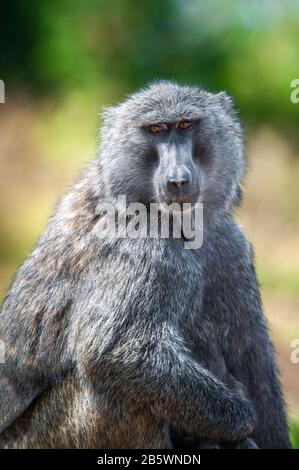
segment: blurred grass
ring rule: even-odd
[[[259,269],[257,274],[261,285],[266,287],[271,290],[273,290],[284,295],[294,298],[298,298],[299,286],[299,271],[285,271],[282,269],[270,270],[269,266],[263,269]]]
[[[294,449],[299,449],[299,419],[298,422],[295,422],[291,424],[290,429],[291,429],[290,434],[291,443]]]

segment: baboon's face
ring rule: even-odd
[[[214,95],[195,87],[182,87],[169,82],[158,82],[133,95],[116,107],[107,110],[102,133],[102,145],[101,162],[109,196],[126,195],[128,201],[149,202],[202,202],[210,208],[222,208],[232,203],[243,172],[243,159],[239,125],[227,96],[223,94]]]
[[[155,165],[152,178],[152,183],[155,199],[161,202],[171,203],[174,202],[187,202],[194,203],[199,200],[200,188],[200,168],[196,161],[197,160],[196,149],[196,135],[198,131],[199,120],[182,118],[176,122],[158,122],[150,124],[145,124],[142,129],[148,150],[148,156],[152,161],[152,165]]]

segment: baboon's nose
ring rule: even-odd
[[[191,182],[191,175],[187,168],[183,166],[176,167],[176,171],[170,171],[166,176],[167,190],[170,192],[174,193],[187,192],[190,190]]]
[[[189,179],[186,177],[182,177],[178,178],[169,178],[167,182],[167,185],[170,190],[176,189],[180,188],[189,184]]]

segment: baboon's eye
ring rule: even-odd
[[[179,121],[176,125],[176,129],[177,128],[182,130],[189,129],[193,126],[193,122],[190,120],[183,120]]]
[[[162,123],[157,123],[159,124],[155,124],[148,126],[148,131],[151,133],[157,133],[166,130],[168,130],[169,127],[168,124]]]

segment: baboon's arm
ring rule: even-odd
[[[169,369],[169,378],[164,375],[164,384],[161,388],[161,398],[160,402],[153,403],[152,408],[158,416],[162,414],[168,421],[189,431],[195,432],[204,438],[225,441],[231,440],[236,441],[247,437],[253,433],[255,422],[255,413],[249,402],[237,394],[229,391],[222,382],[216,379],[213,375],[190,358],[181,355],[174,364],[174,374]]]
[[[244,314],[252,319],[251,330],[251,342],[249,342],[247,351],[239,358],[240,363],[236,366],[246,374],[247,381],[246,385],[250,395],[255,404],[258,419],[256,431],[254,438],[259,447],[264,448],[286,448],[290,447],[285,410],[276,365],[274,358],[273,349],[268,333],[266,323],[261,306],[253,266],[252,273],[255,285],[251,290],[248,286],[244,285],[244,294],[240,297],[239,302]]]
[[[207,315],[217,326],[217,340],[221,346],[229,372],[233,376],[245,386],[257,412],[257,427],[253,438],[260,448],[285,448],[290,447],[283,401],[271,343],[262,309],[251,250],[242,233],[236,226],[230,223],[219,238],[219,245],[214,247],[217,257],[209,275],[209,282],[205,290],[203,307]],[[222,246],[225,239],[226,246]]]
[[[288,435],[287,422],[277,371],[273,358],[272,346],[269,339],[266,331],[256,331],[256,343],[251,345],[248,351],[242,358],[239,365],[247,375],[249,394],[255,404],[257,415],[257,424],[256,431],[253,437],[260,448],[290,448],[290,443]]]
[[[237,355],[234,359],[234,369],[240,373],[245,377],[245,384],[251,398],[254,402],[257,414],[257,426],[253,438],[260,448],[286,448],[290,447],[285,410],[276,366],[274,358],[273,349],[268,333],[266,324],[261,307],[257,288],[246,288],[244,283],[244,293],[239,299],[239,303],[244,315],[253,320],[250,326],[251,340],[248,339],[247,347],[242,355]],[[240,278],[239,282],[243,282]]]
[[[46,245],[41,242],[21,267],[4,300],[0,314],[0,339],[5,353],[3,361],[0,365],[0,432],[7,428],[11,423],[27,409],[30,404],[47,386],[60,377],[67,362],[66,333],[66,324],[68,320],[68,308],[72,291],[72,286],[65,261],[66,257],[58,256],[55,240],[48,240]]]
[[[31,380],[23,377],[21,378],[12,371],[9,364],[0,364],[0,433],[2,432],[25,411],[34,399],[43,389],[42,384],[33,379]],[[0,449],[1,447],[1,436],[0,438]],[[30,374],[34,375],[32,370]]]
[[[157,419],[161,419],[192,432],[199,434],[204,438],[225,441],[236,441],[248,437],[254,431],[255,414],[250,402],[236,393],[232,392],[219,380],[193,360],[182,348],[179,339],[169,337],[164,340],[151,340],[149,345],[135,349],[129,344],[123,344],[114,355],[114,359],[106,363],[105,371],[101,378],[101,388],[106,384],[109,393],[113,392],[114,399],[134,406],[143,407],[150,410]],[[143,333],[136,333],[136,337],[142,338]]]

